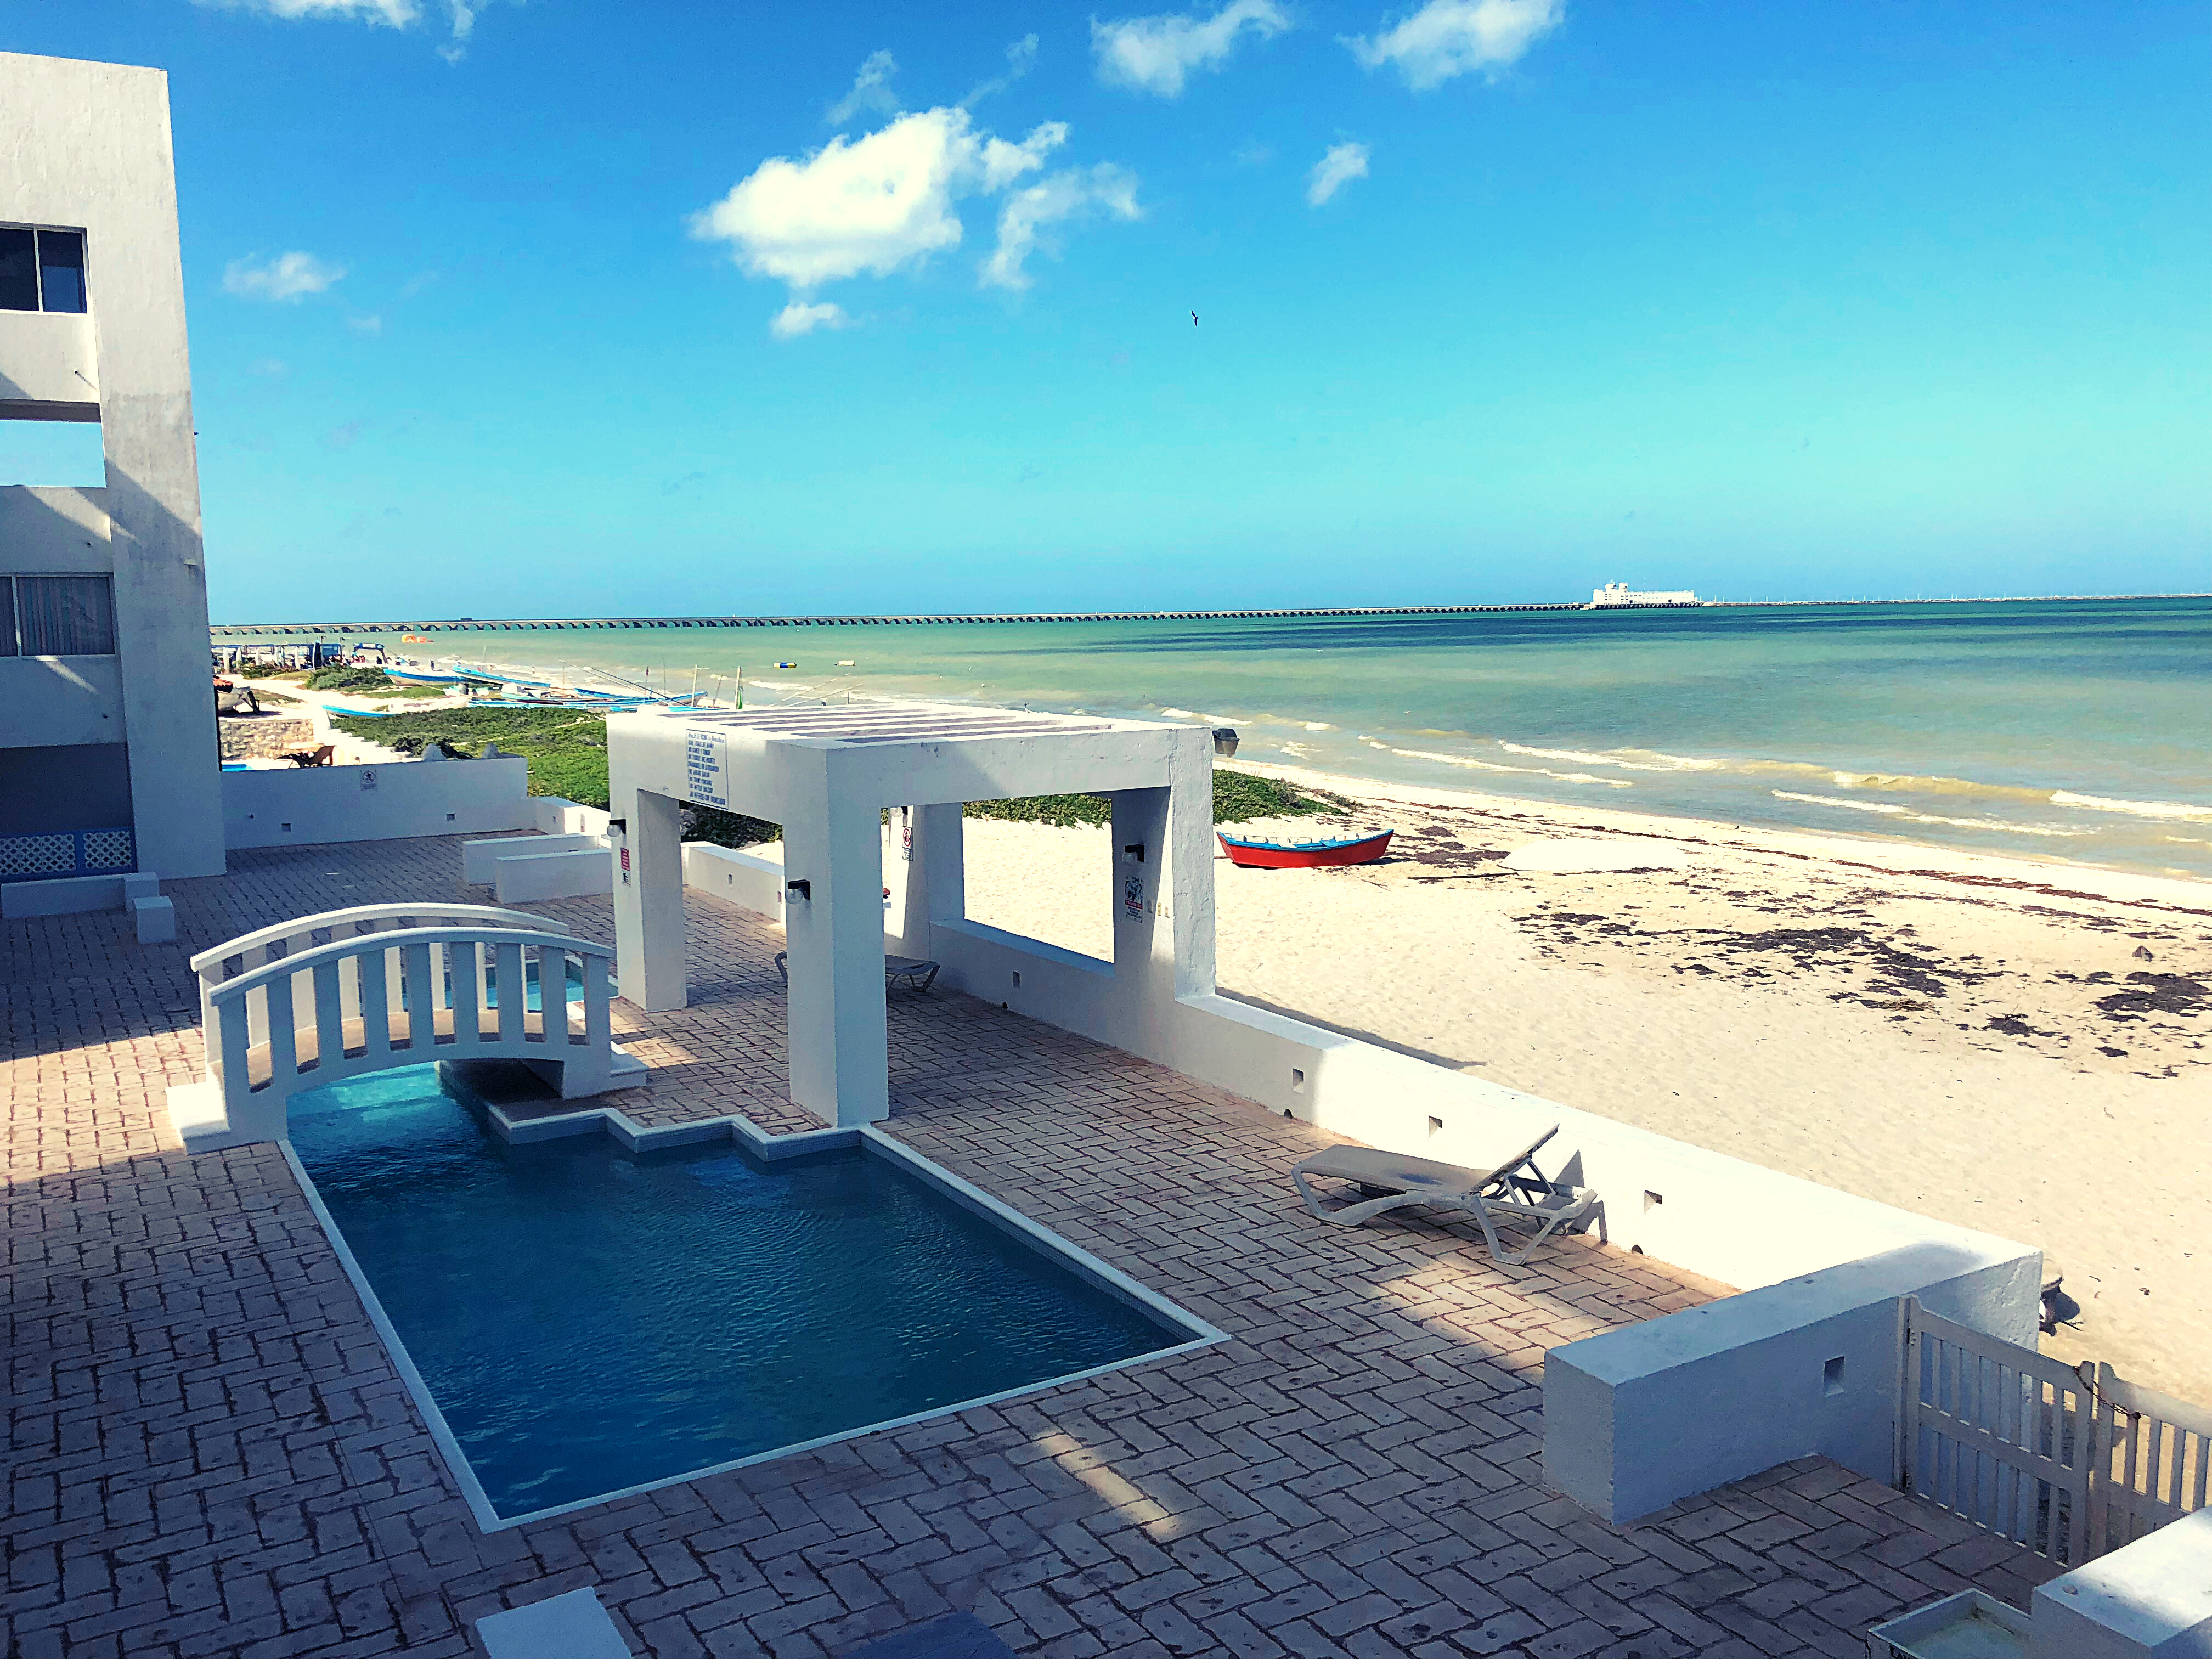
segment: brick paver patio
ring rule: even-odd
[[[172,884],[185,943],[141,948],[116,915],[9,922],[0,932],[10,1159],[6,1652],[21,1656],[470,1655],[477,1616],[592,1584],[641,1655],[834,1655],[953,1608],[970,1609],[1015,1650],[1048,1656],[1525,1655],[1551,1659],[1863,1654],[1866,1624],[1970,1583],[2024,1603],[2037,1562],[1819,1459],[1779,1468],[1620,1531],[1541,1486],[1540,1375],[1548,1346],[1726,1293],[1652,1261],[1572,1238],[1517,1270],[1494,1264],[1470,1230],[1421,1222],[1343,1231],[1313,1223],[1285,1179],[1290,1164],[1328,1137],[1167,1070],[957,994],[894,1001],[892,1133],[1231,1333],[1231,1342],[975,1411],[490,1534],[479,1532],[303,1196],[273,1146],[188,1158],[167,1131],[162,1090],[195,1075],[198,1048],[188,953],[255,926],[356,902],[465,897],[453,839],[234,854],[231,877]],[[626,1042],[657,1068],[652,1085],[608,1098],[641,1122],[740,1111],[776,1131],[813,1124],[786,1098],[775,931],[750,914],[689,895],[693,1006],[670,1017],[618,1010]],[[611,939],[604,900],[532,906]]]

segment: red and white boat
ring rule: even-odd
[[[1260,868],[1311,868],[1363,864],[1381,859],[1387,853],[1394,832],[1387,830],[1357,838],[1289,843],[1234,838],[1216,831],[1229,860],[1237,866]]]

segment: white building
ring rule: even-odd
[[[1662,606],[1697,606],[1708,603],[1699,599],[1692,590],[1647,591],[1629,589],[1625,584],[1616,581],[1595,589],[1588,608],[1650,607]]]
[[[0,419],[98,422],[106,468],[105,488],[0,487],[0,882],[88,878],[88,889],[113,889],[130,870],[178,878],[222,872],[226,850],[210,673],[202,538],[167,78],[159,70],[0,52]]]

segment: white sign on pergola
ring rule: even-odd
[[[737,712],[642,712],[609,718],[611,812],[615,820],[617,970],[623,995],[651,1012],[686,1006],[680,807],[691,802],[770,821],[783,828],[791,1098],[839,1126],[879,1121],[889,1115],[884,959],[887,931],[906,953],[944,961],[951,985],[963,986],[960,942],[994,933],[965,919],[961,805],[965,802],[1075,793],[1105,794],[1112,804],[1111,872],[1089,891],[1115,911],[1114,995],[1132,1007],[1213,992],[1212,738],[1204,728],[943,705],[880,703],[786,707]],[[887,874],[884,811],[909,808]]]

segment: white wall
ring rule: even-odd
[[[139,867],[174,878],[217,873],[224,868],[224,815],[207,670],[207,621],[196,457],[167,82],[158,70],[0,52],[0,106],[9,112],[0,154],[0,220],[86,230],[88,315],[15,318],[0,335],[0,376],[31,390],[52,387],[63,367],[82,399],[88,392],[70,356],[89,330],[107,487],[78,491],[0,489],[10,529],[44,514],[55,521],[29,538],[41,549],[35,568],[112,572],[122,701],[127,728]],[[0,747],[41,742],[33,723],[0,700]],[[74,538],[94,544],[63,561],[54,552],[64,530],[104,516],[107,532]]]
[[[684,884],[781,923],[785,900],[784,872],[781,860],[755,852],[742,852],[705,842],[685,842],[682,852]]]
[[[2033,1595],[2032,1659],[2212,1659],[2212,1510],[2203,1510],[2154,1531],[2142,1539],[2037,1588]]]
[[[96,417],[97,362],[90,314],[0,311],[0,404],[16,403],[70,406]]]
[[[1892,1479],[1899,1385],[1901,1298],[1914,1294],[1936,1313],[2030,1347],[2035,1341],[2041,1255],[2016,1245],[1971,1234],[1962,1240],[1928,1239],[1689,1310],[1597,1334],[1549,1351],[1545,1367],[1546,1481],[1613,1524],[1628,1524],[1678,1498],[1818,1453],[1878,1481]],[[1787,1227],[1789,1216],[1763,1210],[1744,1218],[1751,1228]]]
[[[498,903],[507,905],[611,893],[613,887],[613,854],[605,846],[510,857],[495,861],[495,890]]]
[[[116,657],[0,657],[0,747],[24,747],[123,743],[128,735],[120,666]]]
[[[526,763],[519,757],[463,762],[421,763],[220,773],[226,841],[234,848],[377,840],[439,835],[484,834],[535,827],[537,809],[526,793]]]
[[[1604,1198],[1595,1230],[1608,1240],[1741,1288],[1756,1287],[1921,1241],[1973,1242],[1982,1236],[1421,1061],[1215,994],[1155,1004],[1131,995],[1106,963],[969,921],[939,920],[932,925],[932,950],[951,984],[984,999],[1122,1048],[1297,1118],[1387,1149],[1457,1164],[1480,1158],[1497,1137],[1501,1121],[1559,1121],[1561,1131],[1540,1160],[1547,1175],[1595,1188]]]
[[[496,881],[498,861],[514,857],[540,857],[555,854],[574,852],[596,847],[604,851],[605,844],[598,837],[584,834],[538,833],[464,842],[462,848],[462,881],[469,884],[489,884]]]

